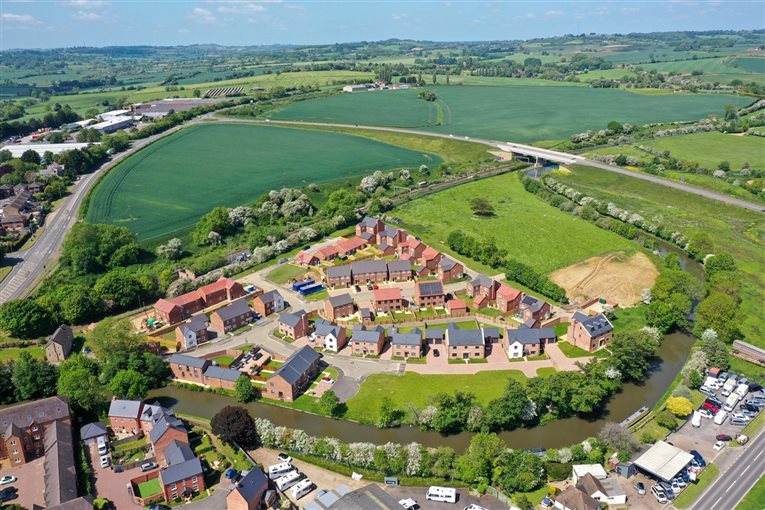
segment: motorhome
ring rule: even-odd
[[[455,503],[456,501],[456,489],[447,487],[431,486],[428,490],[427,494],[426,499],[432,501]]]
[[[301,498],[312,491],[315,485],[307,478],[294,485],[291,490],[291,494],[294,500],[297,500]]]
[[[736,394],[734,393],[729,395],[724,404],[723,409],[724,410],[728,412],[732,412],[738,402],[739,398],[740,397]]]
[[[722,391],[721,389],[721,394],[726,397],[730,395],[734,390],[736,387],[736,381],[732,379],[728,379],[723,386]]]
[[[102,455],[107,453],[108,449],[108,448],[105,441],[104,436],[98,436],[97,441],[98,453]]]
[[[741,399],[743,399],[749,391],[749,387],[748,384],[738,384],[738,385],[735,391],[736,395]]]
[[[281,477],[295,468],[289,463],[286,462],[282,463],[269,466],[268,471],[268,477],[272,480],[274,480]]]
[[[302,477],[302,474],[295,469],[292,470],[274,481],[279,490],[284,491],[289,488],[298,483]]]

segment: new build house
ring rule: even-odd
[[[400,333],[394,329],[391,333],[391,340],[392,356],[403,358],[418,358],[423,356],[423,346],[422,333],[420,329],[416,328],[407,333]]]
[[[514,359],[521,358],[525,356],[538,356],[544,353],[546,344],[557,342],[557,337],[553,328],[526,328],[522,327],[517,329],[506,329],[503,341],[503,347],[506,351],[509,358]]]
[[[264,503],[265,495],[269,487],[269,483],[268,479],[261,469],[257,467],[253,467],[234,483],[234,487],[226,497],[226,510],[259,510]]]
[[[439,279],[446,282],[460,278],[464,271],[464,266],[460,263],[448,257],[443,257],[438,264],[437,274]]]
[[[422,308],[431,307],[444,307],[446,295],[441,281],[418,281],[415,286],[415,300],[418,306]]]
[[[155,317],[168,324],[176,324],[186,319],[205,308],[227,301],[232,301],[244,296],[245,292],[241,284],[222,276],[218,281],[201,287],[196,290],[171,299],[161,299],[154,305]]]
[[[253,317],[253,313],[245,299],[238,299],[230,304],[213,312],[210,317],[211,324],[213,328],[224,333],[228,333],[236,330],[250,323]]]
[[[292,402],[307,385],[320,369],[321,355],[309,346],[304,346],[292,354],[274,373],[266,382],[265,396],[272,399]]]
[[[200,344],[209,341],[208,322],[207,316],[202,313],[193,316],[187,321],[179,325],[175,330],[176,339],[181,345],[182,350],[188,350],[194,348]]]
[[[350,264],[350,268],[353,284],[380,283],[388,280],[388,263],[384,260],[363,260]]]
[[[189,356],[181,354],[173,354],[169,360],[169,364],[172,375],[174,379],[181,380],[198,384],[205,384],[204,377],[204,371],[212,364],[209,360]]]
[[[377,234],[385,228],[385,224],[380,220],[376,218],[365,217],[356,225],[355,230],[357,236],[361,236],[364,234],[370,234],[376,238]]]
[[[476,300],[480,297],[484,297],[489,301],[496,301],[496,293],[499,286],[499,283],[487,276],[479,273],[475,278],[466,284],[466,294]]]
[[[352,354],[357,355],[380,355],[383,350],[385,343],[385,331],[382,326],[378,326],[365,330],[362,326],[358,325],[353,328],[351,342]]]
[[[143,404],[141,401],[116,399],[111,401],[108,414],[110,427],[115,434],[137,434],[142,431],[141,426],[141,414],[143,410]]]
[[[316,325],[315,331],[311,334],[310,338],[316,345],[320,345],[325,349],[334,352],[339,352],[347,343],[346,329],[328,322],[321,322]]]
[[[333,287],[347,287],[351,285],[352,281],[351,267],[348,263],[344,265],[333,266],[327,267],[325,273],[328,286]]]
[[[387,313],[393,311],[398,311],[404,309],[404,302],[401,289],[397,287],[385,288],[375,289],[373,293],[373,303],[375,311],[379,313],[383,312]]]
[[[350,239],[340,239],[335,245],[341,257],[346,257],[352,255],[354,255],[357,251],[365,249],[369,243],[366,239],[359,237],[355,237]]]
[[[509,285],[502,283],[498,287],[496,293],[496,306],[499,311],[507,313],[519,309],[523,295],[521,291],[509,286]]]
[[[354,304],[352,296],[347,293],[346,293],[328,297],[324,302],[324,316],[329,320],[334,322],[339,318],[348,317],[354,313]]]
[[[294,312],[284,312],[279,316],[278,325],[278,331],[284,336],[293,339],[301,338],[309,334],[309,324],[308,317],[304,310],[299,310]]]
[[[449,359],[460,359],[481,358],[485,358],[486,349],[482,331],[479,329],[459,329],[451,323],[446,329],[445,336],[445,342],[447,349]]]
[[[588,351],[593,352],[605,346],[611,339],[613,335],[613,327],[609,320],[603,315],[588,316],[580,312],[575,312],[572,318],[572,325],[569,331],[568,338],[572,344]]]
[[[404,282],[412,279],[413,274],[412,267],[412,263],[408,260],[395,260],[387,263],[388,269],[388,277],[389,281]]]
[[[257,312],[263,317],[280,312],[285,308],[285,303],[283,298],[277,290],[271,290],[273,291],[266,292],[255,298],[252,302],[253,308]]]
[[[189,445],[188,432],[184,424],[178,419],[173,416],[162,416],[154,426],[148,435],[158,462],[161,464],[166,462],[165,454],[167,446],[176,441]]]
[[[71,425],[71,419],[67,399],[63,397],[51,397],[35,401],[11,406],[0,409],[0,424],[2,432],[2,440],[0,440],[0,459],[8,459],[11,466],[18,466],[31,461],[45,454],[46,437],[49,427],[59,421]]]
[[[540,322],[550,317],[551,308],[549,303],[534,297],[527,295],[521,299],[521,302],[519,308],[524,324],[532,328],[539,327]]]
[[[158,472],[160,482],[165,500],[169,502],[173,501],[177,498],[190,498],[205,490],[204,472],[200,461],[194,454],[186,441],[173,440],[163,451],[162,456],[166,463],[166,467]]]

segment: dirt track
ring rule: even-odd
[[[619,252],[603,256],[593,257],[559,270],[550,275],[551,280],[565,289],[568,297],[573,302],[583,302],[592,298],[604,298],[617,303],[622,307],[631,306],[639,302],[642,290],[653,286],[655,280],[658,276],[658,272],[648,257],[642,253],[637,253],[628,258],[624,253]]]

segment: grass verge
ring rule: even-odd
[[[688,486],[673,503],[676,508],[681,509],[689,508],[704,491],[715,479],[719,474],[719,468],[714,464],[709,464],[699,476],[696,482]]]

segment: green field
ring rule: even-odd
[[[290,104],[265,113],[264,117],[275,119],[421,128],[441,133],[525,142],[561,139],[580,131],[603,128],[611,120],[636,124],[655,122],[697,119],[711,113],[722,114],[726,104],[747,105],[751,98],[717,94],[648,95],[632,93],[616,89],[599,89],[577,86],[494,86],[445,86],[432,87],[439,97],[436,102],[428,102],[417,98],[418,90],[382,91],[338,95]]]
[[[750,490],[741,502],[737,505],[735,510],[751,510],[760,507],[765,499],[765,477],[761,477]]]
[[[290,280],[306,273],[308,270],[305,268],[291,264],[284,264],[268,273],[268,278],[275,283],[280,284],[286,283]]]
[[[138,496],[144,498],[163,492],[158,478],[155,478],[148,481],[138,484]]]
[[[662,221],[668,228],[675,229],[689,237],[698,232],[706,232],[711,236],[717,250],[730,252],[735,258],[739,268],[745,276],[740,309],[740,329],[748,341],[765,347],[765,324],[762,319],[762,304],[765,299],[765,215],[759,212],[746,210],[642,180],[589,167],[575,167],[571,176],[556,176],[560,181],[572,186],[584,194],[612,203],[647,218]]]
[[[34,359],[45,359],[45,353],[42,347],[38,346],[31,346],[27,347],[14,347],[10,348],[0,347],[0,362],[8,362],[17,359],[22,352],[28,352]]]
[[[403,220],[405,228],[440,250],[449,251],[444,244],[450,231],[458,229],[481,239],[491,236],[496,240],[498,246],[507,250],[509,256],[527,264],[544,273],[572,264],[585,258],[621,250],[627,251],[634,250],[633,243],[612,233],[601,230],[593,225],[547,205],[523,189],[518,174],[505,174],[456,187],[410,202],[396,208],[393,214]],[[468,201],[475,197],[487,197],[495,209],[495,217],[476,217],[471,212]],[[471,267],[481,270],[492,271],[478,264],[470,263]]]
[[[643,142],[641,144],[661,150],[669,150],[671,156],[686,161],[696,161],[702,166],[712,169],[716,169],[719,163],[724,160],[729,162],[732,170],[738,170],[746,161],[755,169],[765,169],[765,140],[755,136],[741,136],[725,134],[718,132],[708,132],[662,138]]]
[[[377,422],[379,407],[383,397],[389,396],[401,411],[406,411],[405,406],[410,403],[419,409],[426,407],[431,397],[438,392],[445,392],[451,394],[458,390],[474,393],[480,405],[485,405],[491,400],[500,396],[504,390],[507,381],[525,382],[526,378],[521,371],[511,370],[507,371],[486,371],[471,375],[424,375],[408,372],[403,375],[374,374],[365,380],[356,396],[346,402],[348,410],[343,418],[371,424]]]
[[[423,163],[439,163],[441,158],[416,152],[364,138],[329,132],[250,125],[210,124],[186,129],[160,140],[127,159],[109,172],[93,190],[86,218],[91,223],[109,223],[129,227],[143,240],[161,237],[193,226],[200,216],[216,206],[236,206],[253,202],[270,190],[285,187],[303,187],[310,183],[320,183],[397,167],[416,167]]]

